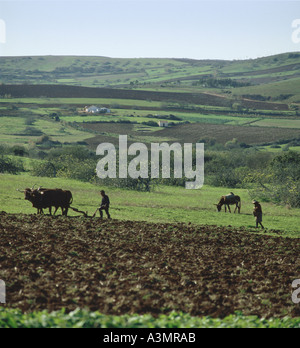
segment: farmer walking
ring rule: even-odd
[[[111,217],[109,212],[110,202],[109,198],[106,194],[104,190],[100,191],[101,197],[102,195],[102,200],[100,208],[99,207],[100,218],[103,218],[103,210],[104,210],[109,220]]]
[[[254,200],[252,203],[254,204],[253,216],[254,215],[256,219],[256,228],[258,228],[259,223],[263,230],[264,228],[264,226],[262,224],[262,218],[263,214],[262,212],[262,208],[259,202]]]

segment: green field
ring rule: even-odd
[[[224,126],[238,126],[231,130],[232,137],[226,141],[236,138],[252,145],[255,138],[244,137],[248,131],[239,126],[252,126],[264,128],[269,128],[268,134],[279,134],[278,140],[295,139],[299,134],[295,131],[300,129],[300,121],[296,118],[291,116],[291,111],[283,111],[282,114],[274,111],[277,116],[271,117],[267,111],[264,116],[244,114],[243,113],[233,114],[229,113],[227,108],[192,105],[188,108],[199,108],[199,111],[187,110],[183,107],[180,111],[166,108],[166,104],[161,102],[125,99],[91,99],[69,98],[11,98],[9,99],[0,99],[0,105],[7,105],[0,109],[0,142],[12,145],[23,145],[27,148],[37,141],[41,135],[50,136],[52,141],[57,141],[63,144],[68,143],[86,142],[97,134],[101,134],[107,139],[111,136],[115,137],[119,134],[124,134],[126,127],[119,126],[119,133],[115,133],[115,126],[112,122],[124,122],[136,124],[130,134],[134,140],[143,142],[143,135],[140,131],[143,123],[155,123],[144,128],[148,134],[153,132],[152,137],[147,136],[147,141],[173,141],[177,137],[171,135],[172,132],[168,131],[168,136],[162,137],[158,134],[162,129],[155,126],[159,120],[163,120],[171,115],[179,118],[171,121],[174,125],[185,122],[209,125]],[[108,114],[90,115],[84,115],[79,112],[84,106],[93,104],[104,105],[110,108],[112,112]],[[102,122],[111,123],[111,129],[105,125],[105,132],[99,131],[83,126],[88,122]],[[202,131],[195,137],[196,141],[205,136]],[[218,135],[216,141],[223,144],[223,135]],[[266,137],[266,142],[275,141],[276,137]],[[56,123],[51,115],[58,115],[60,120]],[[257,144],[263,143],[263,137],[259,136]],[[281,137],[279,129],[284,129]],[[213,133],[209,132],[209,136],[214,138]],[[185,133],[184,140],[189,139]],[[176,128],[173,134],[178,133]],[[226,136],[226,128],[223,132]],[[216,134],[220,132],[219,127]]]
[[[291,103],[292,102],[299,103],[300,99],[298,93],[300,85],[300,78],[293,78],[286,81],[282,81],[274,82],[267,84],[267,89],[265,84],[259,86],[243,87],[236,91],[236,95],[251,94],[260,94],[266,96],[278,96],[283,93],[286,94],[291,94],[294,96],[289,99]]]
[[[286,145],[278,145],[278,148],[272,148],[272,146],[263,146],[258,148],[262,151],[266,151],[274,153],[279,153],[285,150]],[[289,150],[299,152],[300,150],[300,146],[288,146]]]
[[[230,192],[230,188],[216,188],[205,185],[202,189],[196,191],[164,186],[157,186],[153,192],[147,193],[110,188],[104,188],[109,193],[112,203],[112,215],[114,219],[124,220],[158,222],[182,222],[200,225],[210,225],[244,227],[253,230],[255,223],[252,214],[253,207],[251,198],[245,189],[231,189],[234,193],[242,197],[242,214],[217,213],[214,203],[218,203],[221,196]],[[74,200],[73,206],[92,215],[100,203],[99,191],[103,188],[95,185],[67,179],[31,177],[27,175],[14,175],[2,174],[1,177],[0,210],[15,214],[23,213],[31,214],[36,212],[29,202],[25,201],[22,193],[15,191],[19,189],[23,190],[34,185],[52,188],[60,187],[72,191]],[[264,203],[264,224],[271,235],[273,230],[281,230],[283,236],[300,237],[300,232],[299,222],[300,214],[299,210],[274,205],[270,203]],[[79,215],[70,211],[70,216]]]
[[[267,118],[251,123],[252,126],[267,127],[273,127],[286,128],[299,129],[300,127],[300,120],[280,119],[270,119]]]
[[[60,119],[67,122],[98,122],[100,121],[105,122],[125,120],[140,123],[144,122],[148,122],[152,119],[147,118],[147,115],[149,115],[149,110],[141,110],[135,111],[121,110],[119,109],[114,111],[113,115],[84,116],[64,116]],[[243,117],[235,117],[210,114],[193,113],[181,112],[171,112],[175,116],[179,117],[183,121],[171,121],[175,123],[182,122],[186,121],[194,123],[224,124],[237,125],[244,125],[250,122],[254,122],[259,119]],[[161,121],[164,115],[165,116],[170,114],[170,112],[160,111],[158,115],[162,117]]]
[[[161,103],[159,102],[143,100],[118,99],[92,98],[7,98],[1,98],[1,103],[20,104],[24,104],[24,108],[28,104],[53,104],[70,105],[74,104],[78,105],[82,105],[82,108],[87,105],[105,105],[110,104],[108,105],[118,104],[132,107],[136,106],[141,107],[145,106],[154,107],[160,107]]]
[[[66,142],[77,142],[82,141],[92,136],[92,135],[86,132],[75,129],[66,124],[62,124],[51,120],[46,118],[40,118],[35,121],[33,126],[29,126],[42,133],[37,135],[33,135],[25,130],[28,127],[25,123],[26,117],[0,117],[0,138],[2,143],[13,145],[15,144],[28,145],[30,142],[37,141],[42,134],[46,134],[51,137],[51,139],[55,141]]]
[[[20,219],[20,214],[29,214],[35,230],[27,221],[24,227],[36,238],[37,221],[44,221],[39,218],[34,223],[30,215],[36,212],[25,199],[22,193],[15,190],[35,185],[54,188],[59,187],[71,190],[74,198],[73,206],[92,215],[100,203],[99,189],[105,189],[111,200],[111,214],[113,219],[130,227],[125,231],[131,235],[129,245],[137,238],[141,244],[145,237],[140,240],[139,233],[135,238],[131,227],[134,221],[149,223],[174,224],[185,223],[176,228],[201,228],[210,230],[209,236],[216,242],[214,234],[217,229],[227,227],[227,231],[224,231],[224,238],[229,238],[229,234],[235,234],[237,229],[240,236],[257,236],[256,241],[260,238],[265,241],[268,253],[275,259],[282,257],[276,254],[285,252],[284,247],[273,255],[271,241],[265,238],[295,238],[300,238],[299,209],[291,209],[263,202],[265,231],[256,230],[252,213],[253,206],[247,190],[239,189],[231,189],[242,197],[242,214],[218,213],[213,204],[217,202],[219,197],[232,190],[205,186],[196,192],[179,188],[159,186],[151,193],[145,193],[98,186],[73,180],[57,178],[53,179],[32,177],[27,175],[15,175],[1,174],[0,213],[4,218],[3,211],[12,214],[10,218]],[[85,309],[79,307],[70,313],[64,310],[56,311],[22,311],[11,308],[0,308],[0,327],[22,328],[39,327],[63,327],[132,328],[241,328],[299,328],[299,318],[280,317],[266,319],[259,315],[245,315],[241,312],[222,318],[212,318],[208,316],[193,316],[189,314],[173,312],[156,316],[145,314],[110,315]],[[69,219],[54,217],[48,221],[49,229],[63,222],[71,228],[69,235],[73,241],[71,245],[75,249],[75,243],[83,243],[83,235],[72,229],[72,218],[79,215],[71,211]],[[43,252],[35,257],[35,266],[26,265],[36,271],[41,276],[40,285],[44,281],[50,282],[49,273],[45,271]],[[68,271],[69,267],[78,267],[77,252],[71,250],[62,264]],[[23,263],[32,254],[25,250],[25,246],[21,242],[21,247],[14,246],[11,251],[21,250]],[[122,231],[112,230],[109,235],[116,244],[122,240]],[[45,230],[42,234],[42,238],[48,239],[55,236],[44,224]],[[237,243],[236,252],[241,256],[248,250]],[[90,263],[86,265],[82,262],[83,269],[89,269],[89,276],[96,271]],[[264,309],[272,305],[268,297],[260,300]],[[77,286],[75,282],[66,292],[75,296]],[[78,225],[89,224],[89,218],[75,219]],[[30,279],[22,275],[21,279],[27,284]],[[115,270],[110,279],[116,274],[117,279],[122,276]],[[177,241],[174,237],[169,243],[174,246]],[[253,279],[246,276],[248,287]],[[122,247],[119,251],[121,256],[127,249]],[[240,296],[247,290],[243,284]],[[103,226],[109,227],[110,223],[105,220]],[[96,234],[103,229],[98,224]],[[274,263],[263,268],[270,270]],[[44,248],[48,246],[49,241],[43,242]],[[35,300],[28,299],[28,304],[33,304]],[[185,238],[195,238],[191,235],[185,234]],[[59,250],[62,240],[56,244]],[[93,223],[97,223],[97,218],[93,218]],[[280,298],[291,296],[286,294]],[[60,233],[57,227],[54,231]],[[151,296],[152,292],[145,290]],[[263,260],[268,257],[263,255]],[[8,284],[15,278],[12,277]],[[67,242],[64,235],[63,240]]]

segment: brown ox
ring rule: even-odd
[[[215,204],[217,207],[218,212],[220,212],[222,208],[223,204],[225,207],[225,212],[227,212],[227,207],[229,211],[231,213],[230,205],[236,205],[234,212],[235,214],[237,209],[239,214],[240,213],[241,207],[241,200],[240,196],[234,195],[229,195],[227,196],[222,196],[218,204]]]
[[[35,192],[38,190],[29,189],[31,188],[27,188],[22,192],[24,192],[25,198],[25,200],[27,200],[31,202],[33,207],[37,209],[37,214],[43,214],[43,210],[44,208],[48,208],[47,206],[42,206],[42,205],[39,199],[36,195]],[[49,207],[49,212],[50,212],[50,208]]]
[[[25,199],[31,202],[33,207],[37,209],[37,214],[42,214],[44,209],[49,208],[50,215],[52,215],[52,207],[56,207],[55,208],[54,216],[60,207],[62,211],[62,215],[67,215],[68,211],[73,200],[71,191],[65,191],[61,189],[47,189],[41,188],[33,190],[28,188],[24,190]]]

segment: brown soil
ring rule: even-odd
[[[209,315],[215,317],[223,317],[240,310],[246,315],[258,315],[264,317],[283,317],[287,315],[295,317],[300,315],[300,308],[291,302],[292,280],[299,278],[300,264],[299,239],[291,239],[258,235],[253,232],[212,226],[195,226],[183,224],[154,224],[137,222],[76,218],[21,215],[10,215],[3,212],[0,216],[0,278],[6,282],[7,289],[7,307],[19,308],[25,311],[48,309],[50,311],[65,307],[68,312],[78,307],[99,311],[106,314],[143,313],[167,313],[173,310],[186,312],[196,316]]]
[[[223,144],[236,138],[241,143],[243,142],[249,145],[258,145],[275,142],[281,140],[286,140],[300,137],[300,129],[277,128],[273,127],[238,126],[228,125],[197,124],[196,124],[188,124],[167,128],[156,134],[162,137],[167,137],[169,136],[173,138],[179,139],[180,142],[197,142],[203,138],[213,138],[217,140],[217,142]]]

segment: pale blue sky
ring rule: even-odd
[[[214,1],[190,0],[99,0],[87,1],[71,0],[61,1],[49,0],[27,1],[0,0],[0,20],[4,21],[6,28],[6,43],[0,43],[0,56],[31,55],[85,55],[119,57],[156,57],[210,59],[243,59],[260,57],[285,52],[300,51],[300,43],[296,44],[292,40],[292,22],[300,17],[300,1],[228,1],[224,0]]]

